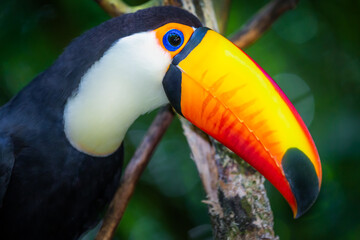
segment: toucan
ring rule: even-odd
[[[170,103],[177,113],[220,142],[246,161],[267,178],[279,191],[290,205],[295,217],[299,217],[307,211],[317,198],[320,189],[322,172],[318,152],[304,122],[283,92],[265,71],[240,49],[216,32],[203,26],[197,18],[187,11],[174,7],[155,7],[111,19],[91,29],[72,41],[51,67],[41,73],[21,91],[0,109],[0,235],[2,239],[75,239],[99,222],[99,214],[110,201],[119,182],[123,160],[123,139],[130,125],[141,115],[166,104]]]

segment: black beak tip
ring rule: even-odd
[[[300,150],[296,148],[289,148],[286,152],[282,160],[282,165],[286,178],[288,181],[297,203],[297,214],[294,219],[296,219],[303,215],[312,206],[316,199],[319,193],[319,180],[315,170],[314,166],[308,157]]]

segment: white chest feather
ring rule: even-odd
[[[162,80],[171,61],[169,54],[164,51],[158,44],[154,32],[146,32],[132,35],[121,39],[117,42],[105,53],[103,57],[92,66],[83,77],[80,84],[77,92],[67,102],[64,113],[64,118],[65,132],[68,139],[73,146],[80,151],[95,156],[106,156],[111,154],[117,150],[123,140],[125,133],[136,118],[143,114],[168,102],[162,86]]]

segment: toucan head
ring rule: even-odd
[[[301,216],[314,202],[318,195],[321,183],[321,165],[315,145],[304,123],[296,110],[282,91],[266,72],[239,48],[218,33],[201,25],[197,18],[183,10],[171,7],[158,7],[123,16],[100,28],[102,35],[111,34],[117,20],[124,30],[119,36],[114,38],[98,59],[86,70],[75,93],[68,100],[64,115],[66,135],[74,147],[83,152],[97,156],[105,156],[113,153],[120,145],[127,129],[138,116],[169,102],[177,112],[196,126],[223,144],[246,161],[263,175],[280,191],[291,207],[295,217]]]

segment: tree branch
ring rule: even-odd
[[[299,0],[274,0],[269,3],[265,6],[256,14],[242,27],[240,31],[234,34],[230,39],[234,44],[241,48],[245,48],[253,43],[263,35],[265,31],[269,29],[270,27],[282,14],[288,10],[295,8]]]
[[[214,7],[218,24],[219,28],[219,33],[224,34],[226,30],[229,14],[229,12],[231,4],[231,0],[213,0]]]
[[[161,0],[151,0],[143,4],[135,6],[130,6],[123,1],[121,0],[95,0],[104,10],[106,12],[111,16],[114,17],[122,15],[122,14],[135,12],[139,10],[155,6],[159,6],[162,2]]]
[[[121,179],[119,187],[116,192],[105,216],[102,226],[97,235],[96,240],[111,240],[115,232],[116,228],[122,217],[128,203],[134,191],[135,186],[148,163],[152,154],[163,135],[174,118],[174,114],[170,106],[163,107],[154,120],[145,136],[128,165],[127,166],[124,174]]]

